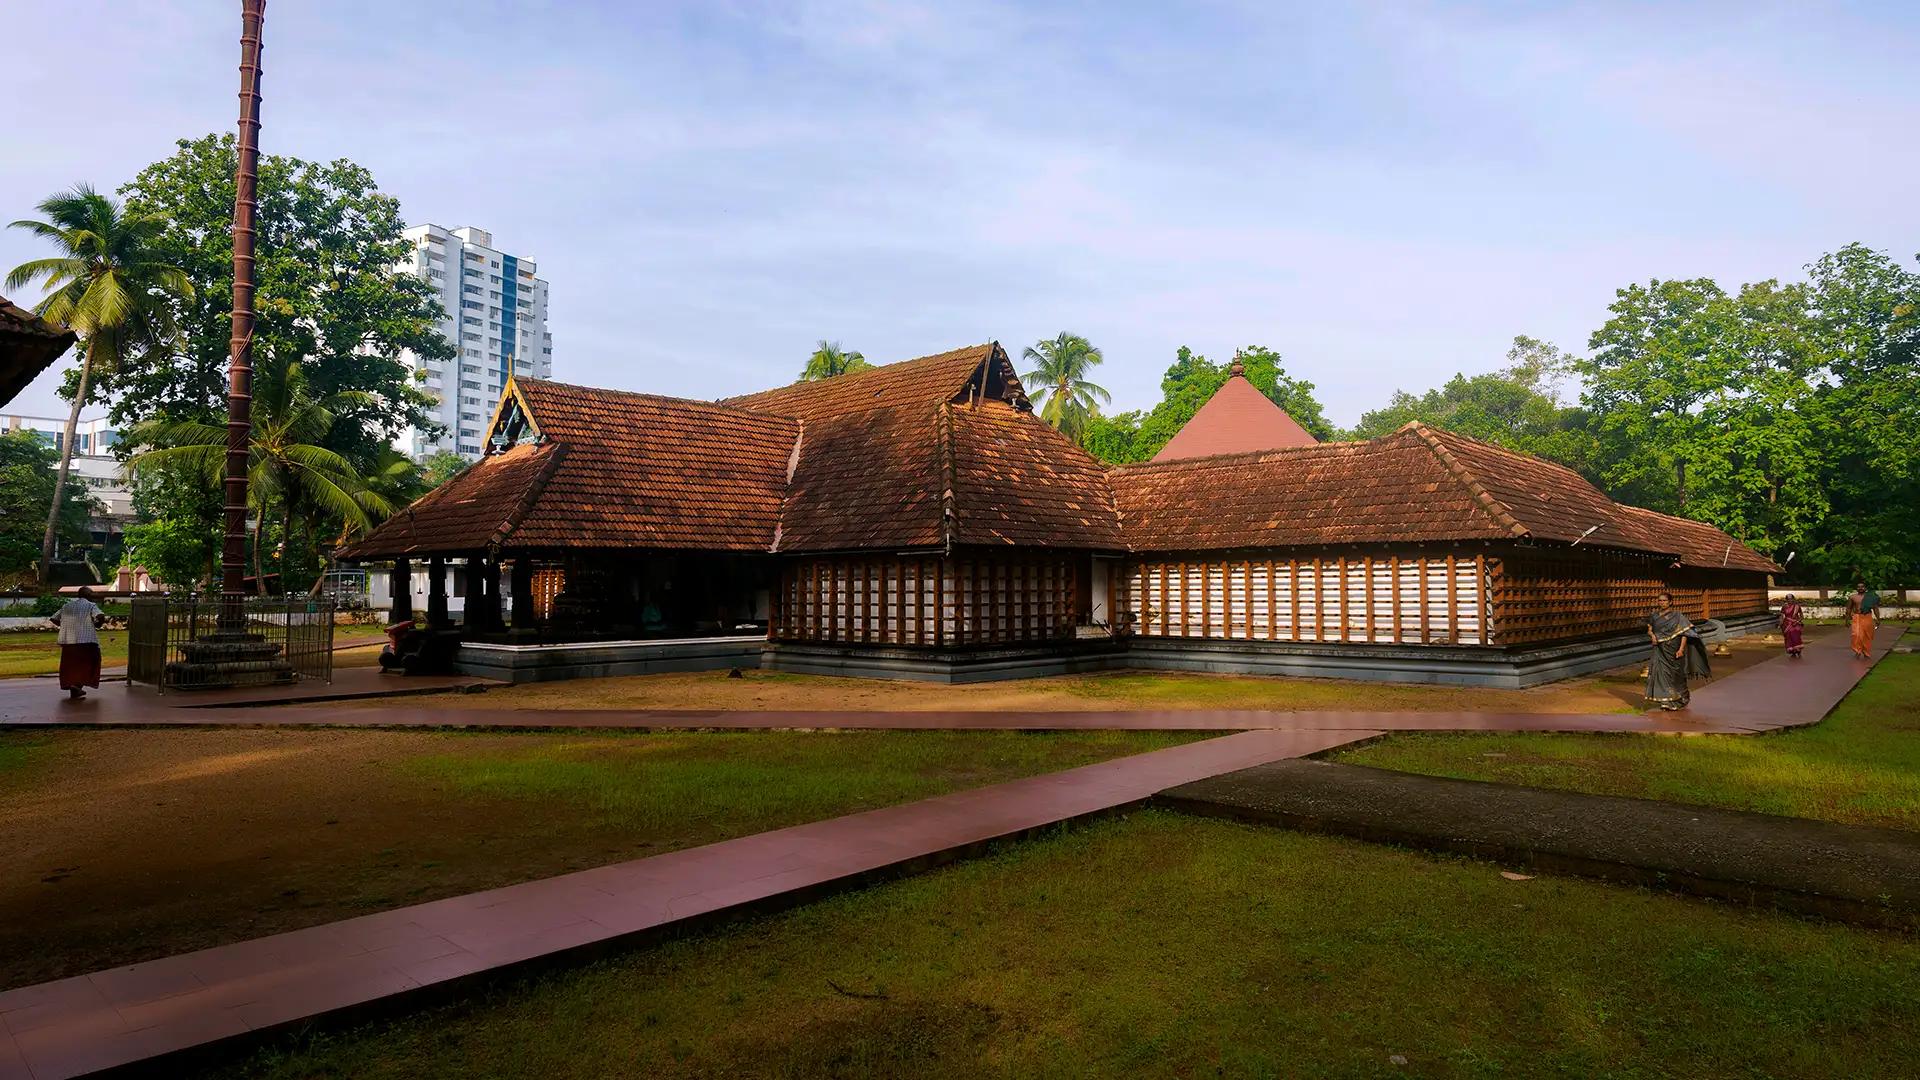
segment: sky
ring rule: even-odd
[[[1067,329],[1100,346],[1113,410],[1150,407],[1181,344],[1222,361],[1241,345],[1271,346],[1345,426],[1391,394],[1498,367],[1516,333],[1581,351],[1620,286],[1653,278],[1790,279],[1819,254],[1856,240],[1906,259],[1919,249],[1920,29],[1901,4],[1194,3],[802,2],[498,2],[494,0],[271,0],[265,31],[263,151],[366,165],[412,223],[479,226],[549,280],[556,379],[708,399],[790,382],[822,337],[884,363],[994,339],[1012,351]],[[6,134],[0,144],[0,221],[30,216],[38,199],[82,181],[113,189],[185,138],[235,127],[239,6],[231,0],[9,0],[9,39],[48,47],[10,50]],[[48,373],[7,410],[65,415]],[[24,232],[0,229],[0,270],[46,252]]]

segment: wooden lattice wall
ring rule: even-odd
[[[1071,639],[1080,616],[1075,607],[1077,563],[1072,556],[1039,553],[1015,555],[841,556],[798,557],[784,562],[769,634],[772,640],[901,646],[952,646],[999,645]]]
[[[1482,553],[1337,554],[1302,558],[1275,558],[1253,555],[1129,559],[1120,579],[1114,606],[1137,635],[1159,637],[1302,642],[1347,642],[1389,644],[1486,644],[1489,622],[1487,582],[1496,565]]]
[[[1538,551],[1513,551],[1500,561],[1492,580],[1492,605],[1496,644],[1529,645],[1638,630],[1655,608],[1660,591],[1672,591],[1676,608],[1695,619],[1725,618],[1767,611],[1766,576],[1755,572],[1673,567],[1661,560],[1605,553],[1577,556]]]

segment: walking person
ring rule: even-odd
[[[1659,609],[1649,618],[1647,626],[1652,646],[1647,675],[1646,700],[1668,712],[1685,708],[1690,700],[1689,675],[1706,676],[1711,674],[1704,646],[1687,615],[1675,609],[1671,592],[1662,592],[1659,596]]]
[[[1804,615],[1803,610],[1795,595],[1789,593],[1784,600],[1778,618],[1788,656],[1793,659],[1800,659],[1803,649]]]
[[[85,698],[85,687],[99,688],[101,671],[101,654],[97,630],[104,617],[102,610],[93,602],[91,589],[82,586],[77,597],[48,618],[59,628],[58,641],[61,652],[59,670],[59,686],[74,700]]]
[[[1846,609],[1850,625],[1852,653],[1857,659],[1870,660],[1875,633],[1879,603],[1878,593],[1870,589],[1864,581],[1857,583],[1855,590],[1848,598]]]

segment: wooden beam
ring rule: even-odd
[[[1277,586],[1275,580],[1276,561],[1270,558],[1265,561],[1268,608],[1267,640],[1272,641],[1277,635]]]
[[[1291,557],[1288,561],[1289,566],[1291,641],[1298,642],[1301,636],[1300,603],[1299,561]]]
[[[1486,557],[1483,552],[1475,555],[1476,589],[1478,604],[1479,638],[1481,644],[1492,644],[1489,624],[1489,584],[1486,572]]]
[[[1324,576],[1322,559],[1316,555],[1314,562],[1314,580],[1316,609],[1315,616],[1315,643],[1325,640]]]
[[[1182,608],[1180,615],[1180,637],[1188,636],[1190,601],[1190,586],[1187,563],[1183,561],[1179,565],[1179,571],[1181,588],[1180,592]]]
[[[1211,636],[1211,599],[1210,590],[1211,562],[1203,560],[1200,565],[1200,631],[1200,636],[1204,639]]]
[[[946,644],[945,617],[945,579],[949,561],[944,556],[935,561],[936,571],[934,582],[934,641],[937,648]]]

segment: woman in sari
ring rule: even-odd
[[[1690,701],[1688,675],[1708,675],[1709,669],[1704,647],[1688,616],[1674,608],[1672,594],[1663,592],[1659,597],[1660,609],[1649,618],[1647,625],[1652,645],[1652,653],[1648,667],[1646,699],[1667,711],[1683,710]]]
[[[1870,659],[1875,632],[1878,603],[1877,594],[1868,588],[1864,582],[1860,582],[1848,599],[1846,609],[1850,625],[1852,653],[1858,659]]]
[[[1801,658],[1803,648],[1804,614],[1796,596],[1789,594],[1784,600],[1778,618],[1788,656],[1794,659]]]

